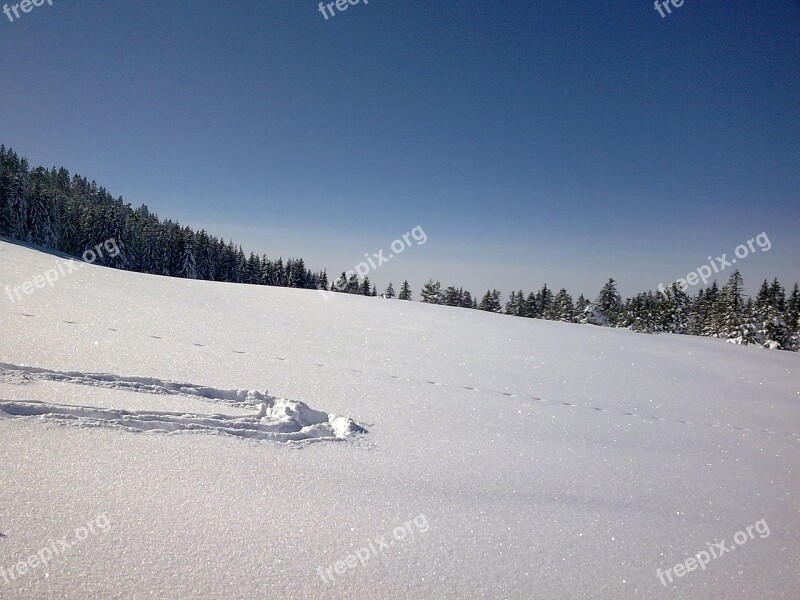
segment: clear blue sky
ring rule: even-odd
[[[531,290],[545,283],[594,297],[607,276],[616,277],[624,296],[681,276],[766,230],[773,247],[739,262],[748,289],[776,275],[787,284],[800,280],[800,8],[798,0],[689,0],[662,19],[650,0],[573,1],[369,0],[325,20],[314,1],[53,0],[12,22],[0,13],[0,140],[36,164],[59,165],[93,179],[130,203],[242,243],[247,251],[305,258],[309,266],[338,274],[419,224],[429,239],[369,274],[381,286],[408,278],[416,292],[429,276],[480,294],[488,287]]]

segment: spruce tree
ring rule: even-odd
[[[365,276],[359,287],[358,292],[360,295],[369,296],[371,295],[372,287],[371,283],[368,277],[369,276]]]
[[[408,281],[404,280],[403,284],[402,284],[400,293],[398,297],[399,300],[403,300],[408,301],[412,300],[412,293]]]
[[[459,306],[463,308],[474,308],[474,302],[470,292],[465,289],[461,295]]]
[[[537,301],[535,292],[530,292],[525,299],[521,304],[521,316],[528,318],[537,318]]]
[[[787,304],[786,321],[790,329],[795,333],[800,334],[800,289],[797,283],[795,283],[790,297]]]
[[[765,280],[756,303],[756,314],[757,328],[756,339],[766,347],[793,350],[797,349],[797,336],[791,325],[791,321],[787,322],[787,305],[784,288],[780,284],[776,278],[768,287]],[[766,287],[766,293],[761,296]]]
[[[595,303],[600,311],[608,319],[609,325],[614,326],[620,315],[622,305],[622,301],[616,287],[616,283],[614,279],[610,278],[601,290]]]
[[[552,318],[555,320],[559,320],[565,322],[574,322],[574,308],[573,299],[566,289],[562,288],[556,295],[554,301],[552,313]]]
[[[361,290],[358,275],[352,272],[347,278],[347,282],[345,288],[345,293],[352,294],[360,294]]]
[[[341,274],[333,283],[330,291],[334,292],[338,292],[345,293],[347,289],[348,282],[347,277],[344,271]]]
[[[590,302],[585,298],[583,294],[580,294],[578,298],[575,303],[575,316],[581,315],[590,304]]]
[[[554,300],[553,292],[548,287],[545,283],[542,288],[536,295],[536,314],[539,318],[548,319],[552,319],[553,315],[552,311]]]
[[[421,295],[421,302],[431,304],[436,304],[440,303],[441,285],[438,281],[434,283],[433,280],[429,280],[423,287],[420,293]]]
[[[741,275],[737,268],[731,275],[728,281],[725,285],[719,298],[716,305],[716,313],[719,320],[719,335],[726,338],[735,338],[743,334],[742,327],[744,323],[743,315],[744,311],[743,288],[743,281]]]
[[[511,315],[518,316],[520,304],[517,299],[517,295],[515,291],[512,291],[507,302],[505,306],[505,314]]]
[[[490,312],[501,312],[502,308],[500,300],[500,292],[497,290],[487,291],[478,306],[478,309]]]
[[[449,306],[457,307],[460,305],[461,297],[461,291],[450,285],[444,292],[443,297],[443,304]]]

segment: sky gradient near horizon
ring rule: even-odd
[[[368,275],[382,287],[408,279],[415,294],[429,277],[482,294],[487,288],[537,290],[543,283],[593,298],[607,277],[616,278],[624,297],[676,279],[766,231],[772,246],[737,262],[750,292],[766,277],[789,285],[800,280],[800,8],[798,0],[707,2],[689,0],[662,19],[650,0],[591,3],[364,0],[325,20],[313,1],[53,0],[11,22],[0,12],[0,50],[5,59],[0,77],[0,140],[36,165],[63,166],[92,180],[134,205],[147,204],[154,213],[232,240],[269,257],[303,256],[309,267],[338,274],[420,225],[428,237]]]

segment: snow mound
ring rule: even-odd
[[[278,411],[279,416],[270,415],[272,409],[264,406],[266,414],[241,417],[219,415],[194,415],[177,412],[142,412],[67,405],[61,405],[38,402],[0,402],[0,415],[15,417],[29,417],[36,416],[63,424],[73,424],[86,427],[104,427],[121,429],[134,432],[152,431],[174,433],[184,432],[217,434],[259,440],[291,441],[344,439],[365,430],[349,419],[329,415],[309,423],[297,417],[302,414],[321,413],[310,409],[301,403],[293,402],[298,408],[292,416],[285,415],[282,408]]]
[[[173,433],[207,433],[259,440],[290,441],[345,439],[367,431],[351,419],[313,409],[302,402],[269,396],[266,392],[254,390],[225,390],[182,383],[168,382],[152,378],[135,378],[104,374],[53,371],[48,369],[0,363],[0,382],[23,384],[31,381],[42,380],[127,390],[145,393],[181,395],[257,409],[257,414],[245,416],[187,414],[182,412],[140,411],[54,404],[42,402],[0,402],[0,419],[12,417],[37,417],[63,424],[70,424],[88,427],[105,427],[137,432],[153,431]]]

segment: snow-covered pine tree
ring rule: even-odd
[[[235,258],[235,265],[233,275],[235,283],[243,283],[246,276],[246,258],[243,249],[240,244],[236,249]]]
[[[26,227],[30,241],[36,244],[49,248],[58,248],[59,242],[56,227],[63,220],[56,213],[56,206],[55,191],[51,189],[49,173],[44,169],[38,166],[29,176],[29,188],[27,198],[27,220]]]
[[[435,284],[431,278],[423,287],[420,293],[421,295],[421,302],[431,304],[436,304],[440,303],[441,285],[439,281],[435,282]]]
[[[655,301],[651,294],[639,293],[633,298],[626,299],[616,319],[616,326],[621,327],[626,327],[634,331],[642,333],[654,333],[658,331],[656,312],[654,309]]]
[[[742,328],[744,321],[743,278],[737,268],[731,275],[728,281],[723,287],[720,297],[716,305],[716,312],[720,321],[719,336],[730,339],[736,338],[742,335]]]
[[[245,282],[249,284],[258,284],[261,280],[261,259],[254,253],[252,251],[247,260],[245,270]]]
[[[412,300],[412,293],[408,281],[405,279],[401,287],[401,290],[398,297],[399,300],[410,301]]]
[[[29,241],[29,232],[27,228],[27,198],[29,186],[29,175],[28,164],[25,158],[12,161],[12,166],[10,186],[8,191],[8,195],[11,213],[11,237],[18,240]]]
[[[11,193],[12,187],[14,161],[10,152],[4,145],[0,145],[0,236],[7,236],[12,237],[12,232],[15,226],[12,222]]]
[[[459,290],[453,286],[448,286],[443,294],[443,304],[449,306],[458,307],[460,303],[460,290]]]
[[[287,260],[287,283],[288,287],[303,289],[307,287],[307,283],[308,276],[306,267],[303,258],[299,258],[297,259],[291,259]]]
[[[500,313],[502,311],[501,296],[501,292],[495,289],[492,292],[492,302],[495,308],[494,312]]]
[[[478,305],[479,310],[488,311],[493,311],[492,300],[492,295],[489,289],[485,294]]]
[[[338,292],[342,292],[342,293],[346,292],[347,286],[347,277],[345,272],[343,271],[339,277],[332,283],[331,291]]]
[[[360,289],[360,285],[358,275],[352,272],[347,278],[347,283],[345,287],[345,293],[352,294],[359,294],[361,290]]]
[[[554,300],[554,296],[552,290],[548,288],[547,284],[544,284],[542,288],[536,295],[537,301],[537,312],[540,318],[551,320],[554,318],[553,310]]]
[[[787,304],[784,289],[776,278],[771,285],[763,284],[756,302],[756,340],[767,348],[776,349],[796,350],[798,345],[797,335],[787,321]]]
[[[516,291],[512,291],[506,304],[504,310],[505,314],[515,316],[519,316],[520,311],[521,303],[518,299]]]
[[[619,318],[622,306],[622,301],[620,295],[617,290],[616,283],[613,278],[610,278],[601,290],[595,303],[600,312],[605,316],[610,326],[615,326],[617,318]]]
[[[396,297],[396,294],[392,284],[391,281],[384,292],[383,297],[388,299],[392,299]]]
[[[585,310],[591,303],[585,298],[583,294],[580,294],[575,303],[575,319],[577,320],[581,314],[582,315]]]
[[[479,309],[485,311],[498,313],[502,311],[502,306],[500,300],[500,292],[497,290],[490,291],[488,289],[478,306]]]
[[[795,284],[787,304],[786,317],[786,321],[792,331],[796,334],[800,334],[800,288],[796,282]]]
[[[573,299],[566,289],[562,288],[558,292],[555,297],[552,313],[552,318],[555,320],[559,320],[565,322],[573,322],[575,317]]]
[[[459,306],[463,308],[474,308],[474,301],[470,292],[464,289],[462,293],[461,293]]]
[[[537,304],[536,295],[534,292],[530,292],[522,303],[521,306],[521,316],[528,318],[537,318]]]
[[[366,275],[359,287],[359,295],[369,296],[371,295],[372,287],[370,279]]]

